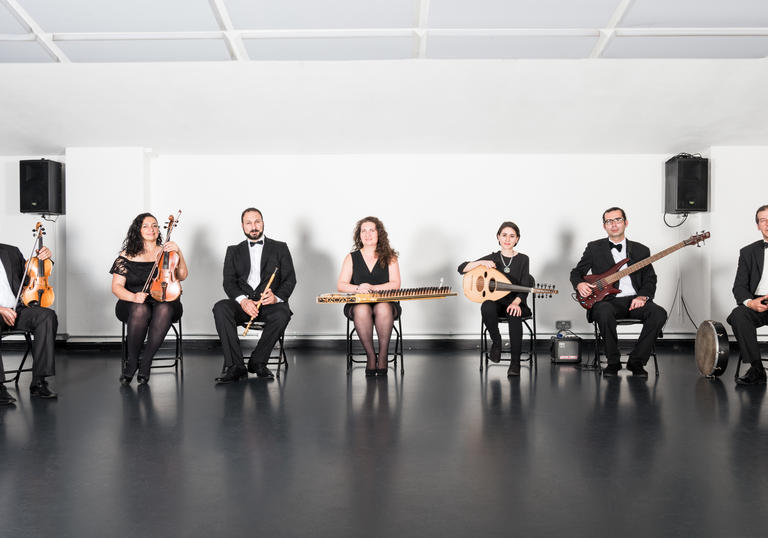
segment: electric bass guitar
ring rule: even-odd
[[[595,304],[611,294],[618,294],[621,290],[616,287],[616,283],[622,278],[635,272],[672,253],[686,246],[697,245],[710,237],[709,231],[693,235],[687,239],[651,256],[633,264],[622,270],[618,270],[630,260],[626,258],[617,263],[610,269],[603,273],[596,275],[584,275],[583,280],[595,286],[591,294],[583,298],[578,292],[573,293],[572,297],[587,310],[591,309]]]

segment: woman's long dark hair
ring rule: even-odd
[[[150,217],[158,221],[151,213],[142,213],[135,218],[131,224],[122,245],[122,249],[127,257],[134,257],[141,253],[144,249],[144,242],[141,233],[141,227],[145,218]],[[158,235],[156,243],[158,245],[162,245],[162,233],[158,231]]]
[[[362,224],[366,222],[370,222],[374,224],[377,232],[378,239],[375,252],[378,258],[378,262],[382,267],[386,267],[394,260],[398,258],[398,253],[389,245],[388,235],[382,222],[377,217],[369,216],[358,221],[354,228],[353,234],[354,250],[360,250],[363,246],[360,234]]]

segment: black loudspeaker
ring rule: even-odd
[[[709,191],[709,159],[684,154],[673,157],[665,162],[666,179],[665,196],[665,213],[687,213],[708,211]]]
[[[55,161],[42,159],[38,160],[20,160],[20,213],[33,213],[55,215],[65,214],[65,181],[63,164]]]

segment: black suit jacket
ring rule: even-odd
[[[12,291],[16,293],[21,284],[21,280],[24,274],[25,260],[20,250],[16,247],[5,244],[0,244],[0,256]]]
[[[570,274],[570,279],[574,289],[591,270],[592,274],[600,274],[608,270],[616,264],[611,253],[610,242],[608,238],[589,242],[586,247],[581,259]],[[638,295],[653,299],[656,290],[657,278],[652,265],[647,266],[635,272],[630,275],[631,282]],[[621,253],[630,259],[627,264],[631,265],[650,256],[650,251],[645,245],[626,239],[626,253]]]
[[[736,274],[732,290],[737,303],[742,305],[745,300],[754,298],[756,290],[761,278],[764,264],[765,249],[763,245],[764,241],[762,239],[742,248],[740,252]]]
[[[286,243],[265,238],[261,260],[260,275],[261,281],[255,290],[247,282],[250,271],[250,257],[248,241],[246,240],[236,245],[229,246],[226,252],[223,270],[223,287],[228,297],[234,299],[242,294],[253,300],[258,300],[276,266],[278,271],[271,286],[272,292],[286,304],[297,283],[291,256]]]

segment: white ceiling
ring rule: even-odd
[[[762,58],[768,56],[768,0],[96,0],[0,0],[0,63],[71,62],[213,61],[442,59],[585,58]]]

